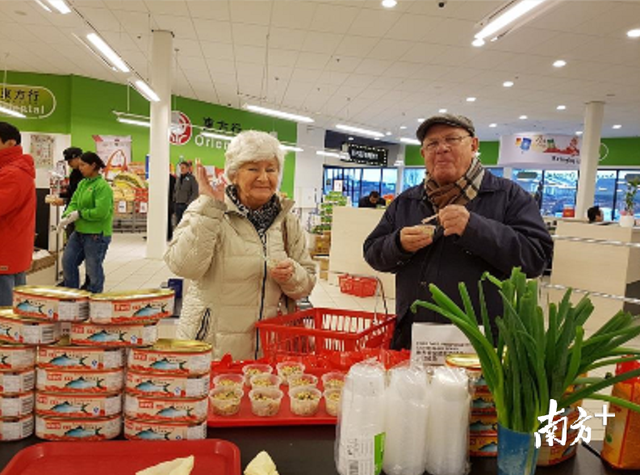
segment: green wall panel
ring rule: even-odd
[[[613,138],[603,139],[602,141],[609,149],[608,156],[600,162],[600,166],[614,166],[618,167],[631,166],[640,166],[640,137],[631,137],[629,138]]]
[[[23,104],[22,100],[15,99],[16,86],[24,86],[24,92],[28,94],[29,87],[42,87],[48,89],[55,98],[55,107],[50,115],[44,118],[31,118],[23,119],[6,116],[0,116],[0,120],[12,123],[22,131],[55,133],[66,134],[70,133],[71,89],[71,76],[65,76],[16,72],[10,71],[7,75],[7,84],[10,88],[10,97],[6,100],[3,95],[1,101],[14,105]],[[29,102],[28,95],[25,95],[25,101]]]

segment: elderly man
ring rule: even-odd
[[[466,282],[478,318],[479,314],[478,282],[485,271],[499,278],[506,278],[517,265],[530,277],[541,275],[551,257],[552,241],[533,198],[515,183],[495,176],[483,168],[476,156],[479,144],[473,123],[466,117],[443,113],[425,120],[417,130],[427,174],[423,184],[408,189],[392,202],[378,225],[364,243],[364,258],[377,271],[396,273],[396,310],[398,320],[392,344],[394,348],[410,348],[413,322],[431,322],[450,323],[443,317],[422,307],[414,316],[409,307],[417,299],[430,300],[428,284],[435,284],[462,306],[458,290],[459,282]],[[493,319],[502,313],[502,302],[494,285],[484,285],[485,295],[494,333]],[[437,215],[438,225],[432,237],[420,223],[425,219]]]

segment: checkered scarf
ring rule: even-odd
[[[252,210],[240,202],[238,195],[238,191],[236,185],[230,185],[226,187],[226,194],[237,207],[240,213],[244,216],[252,223],[264,244],[267,229],[271,226],[281,210],[281,206],[278,198],[275,193],[270,200],[264,205],[256,210]]]
[[[484,174],[484,169],[479,160],[474,158],[469,168],[463,176],[455,182],[447,185],[441,186],[437,184],[435,180],[427,175],[425,182],[426,199],[432,204],[436,212],[450,204],[465,205],[476,197],[480,188]]]

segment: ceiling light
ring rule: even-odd
[[[485,45],[485,41],[484,40],[480,38],[477,38],[473,40],[471,44],[475,47],[481,47]]]
[[[151,126],[150,122],[142,120],[123,117],[117,117],[117,121],[121,123],[132,125],[140,126],[150,128]]]
[[[383,0],[382,2],[382,6],[386,8],[392,8],[396,6],[397,4],[397,0]]]
[[[300,147],[284,145],[281,144],[280,147],[282,150],[289,151],[298,152],[302,152],[305,150],[301,148]]]
[[[44,10],[50,13],[52,13],[52,11],[44,2],[40,0],[35,0],[37,4],[41,6]]]
[[[489,127],[492,128],[496,128],[497,126],[497,124],[496,123],[493,123],[489,124]]]
[[[507,87],[508,88],[513,86],[514,84],[514,82],[512,81],[506,81],[503,83],[503,87]]]
[[[622,125],[618,124],[614,125],[611,127],[614,129],[621,129]]]
[[[467,97],[466,100],[468,102],[475,102],[476,100],[476,98],[474,97]]]
[[[632,29],[627,32],[627,36],[631,38],[640,38],[640,29]]]
[[[353,141],[354,139],[354,137],[348,137],[349,142],[350,141]]]
[[[440,113],[447,113],[447,109],[443,108],[444,109],[439,109],[438,113],[439,112]]]
[[[417,121],[421,123],[422,122],[426,120],[425,118],[418,118]]]
[[[575,134],[579,136],[583,134],[583,131],[576,131]]]
[[[130,72],[130,70],[120,56],[101,38],[95,33],[91,33],[87,35],[87,39],[108,59],[110,63],[114,66],[120,71],[125,73]]]
[[[515,21],[524,16],[524,21],[528,21],[532,19],[532,15],[525,15],[530,11],[544,3],[546,0],[521,0],[512,3],[510,7],[501,11],[498,15],[493,17],[482,29],[481,31],[474,35],[475,38],[484,40],[488,38],[494,40],[499,38],[518,25],[514,25]],[[512,28],[506,28],[510,26]]]
[[[336,127],[337,129],[355,133],[358,134],[366,135],[374,137],[384,137],[384,134],[380,132],[372,130],[355,127],[341,124],[337,124]]]
[[[318,150],[320,151],[316,151],[316,155],[336,158],[340,158],[340,159],[348,157],[348,154],[344,153],[334,152],[329,152]]]
[[[299,122],[309,123],[313,123],[315,120],[309,117],[300,115],[277,110],[249,104],[245,104],[244,107],[247,110],[261,114],[294,121]]]
[[[6,105],[0,105],[0,113],[1,113],[12,116],[18,118],[26,118],[26,115],[12,109]]]
[[[563,67],[567,64],[566,61],[562,60],[556,60],[553,64],[554,67],[559,68]]]
[[[389,136],[393,134],[389,131],[388,131],[384,134],[387,136]]]
[[[208,138],[218,139],[222,140],[229,141],[233,140],[234,136],[225,135],[223,134],[206,131],[203,131],[199,134],[201,135]]]
[[[522,115],[518,118],[521,120],[525,120],[529,117],[526,115]]]
[[[48,0],[48,3],[60,13],[62,14],[66,14],[71,13],[72,10],[69,7],[64,0]]]
[[[134,79],[133,84],[137,91],[144,97],[151,102],[159,102],[160,100],[159,96],[155,92],[147,83],[140,79]]]
[[[402,137],[401,139],[400,137],[400,141],[408,144],[417,145],[421,145],[421,143],[416,139]]]
[[[401,130],[406,130],[407,128],[407,126],[403,126],[405,125],[401,126],[398,128]]]
[[[557,110],[566,110],[566,106],[564,105],[558,105],[557,108]]]

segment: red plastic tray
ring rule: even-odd
[[[115,473],[126,475],[133,475],[138,471],[162,462],[191,455],[195,455],[195,464],[191,475],[241,475],[240,451],[237,446],[227,441],[215,439],[207,439],[199,441],[123,441],[101,442],[49,442],[37,444],[21,450],[2,471],[0,475],[111,475]]]
[[[335,425],[338,419],[326,413],[324,397],[321,399],[318,411],[314,416],[306,417],[294,415],[290,410],[290,400],[288,394],[288,386],[282,386],[281,389],[284,394],[278,414],[268,417],[255,416],[252,412],[247,387],[241,402],[239,413],[233,416],[219,416],[213,413],[210,406],[209,411],[209,415],[207,423],[209,427],[245,427],[268,426],[322,425]]]

